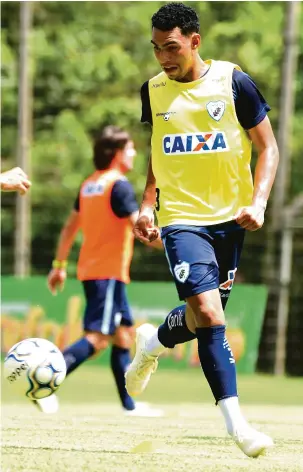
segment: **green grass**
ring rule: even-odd
[[[236,472],[303,472],[303,466],[303,380],[256,375],[251,377],[239,377],[239,388],[244,412],[253,425],[273,436],[276,445],[266,456],[255,460],[245,457],[226,435],[219,409],[215,407],[207,385],[199,370],[181,371],[171,371],[159,370],[152,380],[147,391],[140,399],[161,405],[165,412],[165,418],[144,418],[126,417],[122,415],[110,370],[96,366],[83,368],[68,378],[59,391],[61,406],[60,412],[53,416],[42,415],[28,400],[8,390],[8,385],[3,381],[2,396],[2,472],[36,471],[41,472],[129,472],[171,472],[175,471]],[[150,441],[157,452],[131,454],[131,449],[143,441]]]
[[[213,399],[208,385],[200,368],[184,370],[167,370],[160,367],[153,377],[146,391],[139,400],[160,403],[197,403],[206,402],[213,403]],[[246,404],[303,405],[303,378],[274,377],[269,375],[243,375],[238,377],[238,384],[241,403]],[[64,383],[58,393],[63,403],[85,403],[114,402],[118,399],[111,372],[108,368],[97,366],[91,366],[87,364],[71,375]],[[3,380],[2,395],[2,402],[28,402],[15,392],[11,391],[7,382]]]

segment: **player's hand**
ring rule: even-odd
[[[67,278],[67,274],[66,269],[52,269],[49,273],[47,281],[48,287],[50,291],[53,295],[57,295],[57,290],[58,288],[61,292],[63,290],[66,278]]]
[[[7,192],[19,191],[20,195],[24,195],[28,191],[32,184],[23,170],[18,167],[16,167],[8,171],[2,173],[0,177],[1,185],[1,190]]]
[[[264,220],[265,207],[258,204],[249,206],[239,209],[239,210],[234,217],[235,221],[243,228],[249,231],[255,231],[259,229],[263,226]]]
[[[152,212],[150,215],[144,214],[139,217],[134,227],[133,231],[136,238],[140,241],[146,244],[154,241],[159,238],[160,234],[159,228],[154,225],[154,217]]]

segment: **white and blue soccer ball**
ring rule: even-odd
[[[66,375],[66,366],[64,358],[60,350],[51,342],[45,339],[37,338],[28,338],[14,345],[8,352],[4,362],[4,376],[11,387],[25,395],[32,400],[41,399],[49,396],[58,389],[64,380]]]

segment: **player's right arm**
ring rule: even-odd
[[[78,210],[73,209],[67,219],[60,233],[60,234],[57,246],[55,258],[53,263],[53,267],[48,276],[48,286],[51,293],[55,295],[58,287],[62,291],[67,276],[66,267],[68,257],[76,236],[79,230],[80,226],[80,215]]]
[[[32,185],[24,171],[20,167],[16,167],[8,171],[1,173],[0,176],[1,191],[7,192],[11,192],[15,191],[19,192],[20,195],[24,195],[29,189]]]
[[[134,234],[137,239],[146,244],[150,242],[157,241],[159,238],[159,229],[154,226],[154,212],[156,201],[156,181],[152,167],[152,156],[150,156],[148,166],[146,184],[140,209],[139,216],[134,228]],[[153,125],[152,112],[150,104],[148,80],[142,86],[140,91],[142,110],[140,123],[147,123],[152,127]]]
[[[140,238],[136,236],[139,240],[149,247],[152,247],[158,249],[163,249],[163,246],[161,238],[159,229],[157,227],[153,227],[153,230],[147,229],[148,234],[146,238]],[[138,231],[137,227],[139,219],[139,211],[137,211],[130,215],[129,219],[133,227],[133,231],[135,235],[136,235],[136,231]],[[153,231],[153,237],[151,237],[151,235],[150,231]]]
[[[154,224],[154,210],[156,202],[156,181],[153,173],[152,166],[152,157],[150,156],[148,167],[146,183],[145,189],[143,194],[143,198],[140,209],[138,218],[136,223],[134,227],[134,234],[137,239],[146,244],[155,241],[159,238],[159,230]]]

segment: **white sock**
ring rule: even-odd
[[[158,338],[158,329],[157,329],[150,339],[146,342],[146,346],[145,346],[147,353],[153,355],[158,356],[165,351],[166,347],[161,344]]]
[[[227,431],[231,436],[235,431],[240,430],[244,428],[248,428],[249,426],[247,422],[243,416],[241,412],[239,404],[238,397],[235,396],[220,400],[218,403],[225,420]]]

